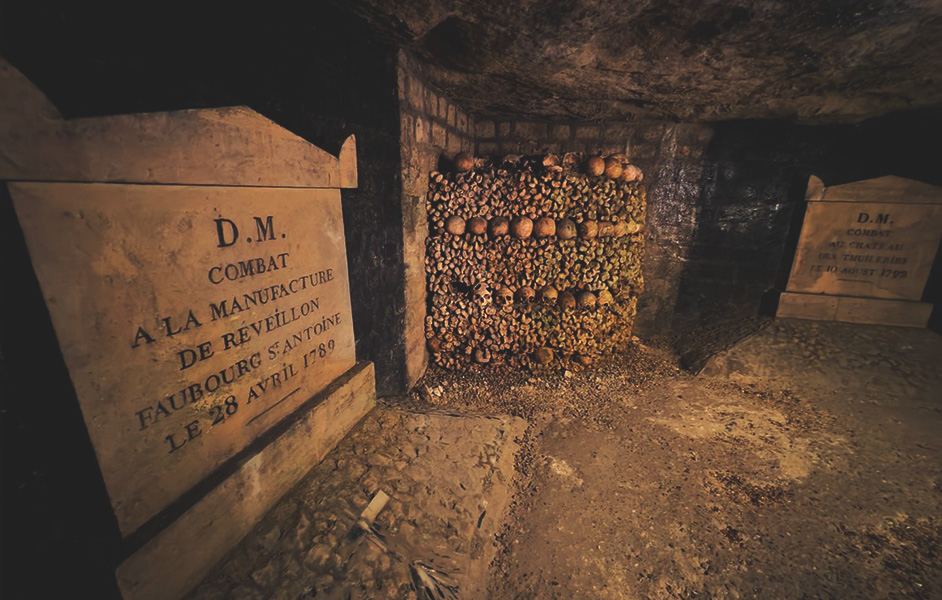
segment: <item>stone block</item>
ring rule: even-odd
[[[400,65],[397,69],[398,94],[401,102],[406,100],[408,96],[408,78],[405,72]]]
[[[496,156],[499,151],[499,147],[498,142],[488,141],[484,142],[478,142],[477,145],[476,154],[486,157],[491,157]]]
[[[599,147],[599,153],[603,156],[607,156],[612,154],[623,153],[624,151],[624,146],[616,144],[609,143]]]
[[[496,135],[496,126],[494,122],[490,120],[478,120],[475,124],[475,134],[478,139],[485,139],[494,138]]]
[[[457,110],[454,104],[449,103],[447,107],[447,116],[446,121],[449,126],[453,127],[457,127]]]
[[[550,135],[553,139],[563,141],[568,141],[572,134],[572,129],[570,125],[566,124],[553,124],[550,128]]]
[[[418,80],[414,78],[408,78],[407,82],[408,90],[409,103],[414,110],[418,112],[425,112],[425,89],[422,83]]]
[[[0,179],[38,180],[30,183],[10,183],[8,188],[96,456],[120,533],[132,554],[118,567],[117,580],[126,599],[180,597],[308,470],[335,445],[376,401],[372,364],[356,364],[339,187],[356,187],[356,142],[351,135],[336,158],[244,107],[62,121],[49,109],[35,122],[20,114],[0,134]],[[0,61],[0,95],[35,99],[21,105],[50,107],[41,95],[9,80],[18,74]]]
[[[355,354],[339,190],[311,189],[69,183],[16,183],[9,187],[44,295],[123,535],[132,533],[354,364]],[[326,233],[312,239],[312,229]]]
[[[432,124],[432,144],[441,149],[445,149],[447,143],[445,127],[436,122]]]
[[[596,140],[600,135],[600,129],[599,125],[586,124],[582,125],[577,125],[575,128],[574,134],[576,138],[584,140]]]
[[[415,127],[415,119],[409,114],[401,111],[400,116],[400,133],[404,140],[407,140],[414,135]]]
[[[641,137],[645,140],[651,142],[656,140],[660,140],[662,136],[664,131],[662,126],[656,125],[651,125],[649,124],[641,129]]]
[[[461,149],[461,136],[457,134],[453,131],[447,131],[446,140],[447,138],[446,148],[450,154],[457,154]]]
[[[603,127],[601,134],[606,141],[614,143],[619,143],[623,144],[625,140],[629,137],[630,132],[630,128],[628,124],[620,122],[606,122]]]
[[[879,324],[906,327],[924,328],[928,323],[933,308],[932,304],[914,301],[896,300],[785,292],[780,295],[776,316],[780,318],[784,317],[866,324]]]
[[[508,122],[500,122],[497,126],[497,138],[504,139],[510,136],[512,129],[512,123]]]
[[[540,140],[546,137],[547,133],[547,125],[544,123],[528,121],[523,121],[515,123],[515,136],[529,140]]]
[[[503,155],[510,154],[519,154],[525,151],[523,146],[526,143],[515,140],[505,140],[507,139],[499,141],[499,154]]]
[[[415,138],[417,143],[421,144],[425,144],[429,142],[429,123],[424,117],[417,117],[415,120]]]
[[[787,287],[788,291],[834,295],[920,301],[942,237],[942,188],[894,177],[886,177],[825,188],[815,176],[808,192],[815,195],[808,203],[797,249]]]

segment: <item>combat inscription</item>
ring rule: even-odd
[[[788,291],[862,297],[916,300],[920,299],[938,247],[942,223],[942,206],[925,204],[888,204],[845,202],[809,202],[788,286]]]
[[[102,184],[24,183],[10,185],[12,197],[122,532],[129,534],[355,364],[355,356],[339,190]]]

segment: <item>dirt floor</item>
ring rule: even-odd
[[[626,355],[578,372],[430,371],[410,398],[388,399],[301,484],[195,593],[193,598],[476,598],[509,599],[826,598],[942,598],[942,337],[925,330],[781,320],[768,323],[730,349],[705,360],[700,374],[683,371],[675,354],[639,345]],[[386,489],[394,499],[368,533],[370,552],[351,551],[344,538],[376,489]],[[433,425],[432,458],[413,467],[401,461],[400,447],[415,448],[415,434]],[[262,538],[283,539],[294,536],[281,555],[260,545]],[[313,520],[313,533],[296,533],[299,520]],[[386,471],[374,465],[373,452],[392,461]],[[364,457],[358,467],[339,460],[358,454]],[[332,526],[321,505],[333,512]]]

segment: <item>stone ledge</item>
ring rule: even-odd
[[[822,320],[866,324],[875,324],[922,328],[927,326],[934,305],[915,301],[868,298],[787,292],[783,292],[780,297],[776,317],[790,317],[814,320]]]

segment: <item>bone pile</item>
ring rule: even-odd
[[[503,363],[546,368],[577,368],[589,365],[600,356],[621,351],[629,344],[639,295],[643,287],[641,268],[644,240],[646,194],[641,171],[623,155],[585,156],[573,153],[532,157],[510,156],[495,160],[474,158],[463,152],[454,158],[454,169],[447,173],[431,172],[426,207],[430,225],[426,251],[428,308],[424,331],[433,362],[452,370],[474,364]]]

